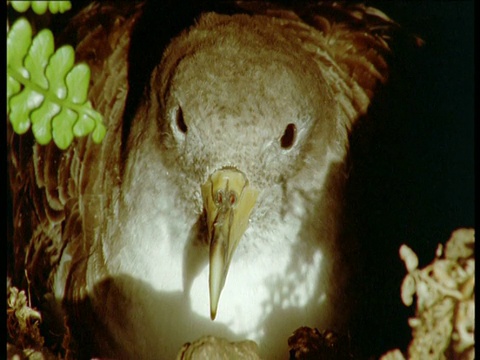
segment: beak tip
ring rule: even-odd
[[[215,320],[217,314],[218,306],[219,295],[217,296],[215,296],[211,297],[210,308],[210,317],[212,321]]]

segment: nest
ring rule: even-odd
[[[432,359],[474,360],[474,315],[475,311],[474,294],[475,272],[474,245],[474,229],[459,229],[454,232],[445,247],[440,244],[437,249],[435,258],[432,263],[422,269],[418,269],[418,259],[415,253],[405,244],[400,249],[400,256],[404,262],[408,273],[403,281],[401,289],[401,297],[404,305],[411,306],[416,296],[416,310],[415,317],[409,319],[409,325],[412,329],[412,340],[408,348],[408,359]],[[396,349],[384,355],[380,360],[401,360],[406,359],[400,350]]]
[[[474,246],[474,229],[460,229],[453,232],[445,246],[439,244],[433,262],[422,269],[418,268],[418,257],[407,245],[401,245],[400,256],[404,262],[408,273],[404,278],[401,288],[401,297],[404,304],[409,307],[416,301],[415,317],[408,319],[409,324],[412,329],[412,339],[405,354],[397,348],[381,356],[381,360],[426,360],[433,359],[474,360],[474,315],[475,311],[474,294],[475,271]],[[46,347],[40,329],[42,315],[30,306],[27,294],[10,285],[7,280],[7,358],[16,360],[27,359],[61,359],[61,355],[55,355]],[[304,359],[352,359],[348,339],[332,332],[303,327],[296,330],[288,340],[291,360]],[[208,336],[184,345],[179,351],[177,359],[188,360],[205,358],[218,359],[234,357],[240,359],[259,359],[257,344],[251,341],[233,343],[223,339]]]

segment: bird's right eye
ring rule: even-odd
[[[179,106],[176,112],[175,116],[175,120],[177,128],[183,133],[185,134],[187,132],[188,128],[185,122],[183,112],[181,107]]]

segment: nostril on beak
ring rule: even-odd
[[[222,205],[224,200],[223,191],[219,190],[220,191],[217,191],[216,197],[216,201],[219,206]]]
[[[224,205],[227,209],[233,206],[237,203],[237,195],[235,191],[229,191],[229,192],[225,194],[224,191],[220,190],[216,193],[215,201],[218,207],[223,207]]]
[[[230,206],[236,205],[235,204],[237,200],[237,197],[235,192],[231,191],[229,194],[229,202]]]

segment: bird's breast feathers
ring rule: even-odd
[[[120,213],[125,212],[124,220],[115,225],[114,236],[108,236],[116,241],[104,245],[103,254],[110,278],[121,279],[128,275],[128,282],[119,281],[119,287],[125,294],[133,293],[132,299],[134,306],[149,314],[143,322],[131,322],[133,327],[138,326],[138,333],[151,333],[164,319],[157,319],[158,306],[163,306],[163,313],[174,312],[181,308],[183,312],[190,314],[188,323],[184,325],[184,337],[176,339],[169,334],[163,334],[171,343],[181,346],[189,333],[192,340],[207,332],[221,336],[228,330],[233,339],[251,339],[263,343],[267,334],[270,341],[280,341],[287,338],[293,329],[306,324],[315,325],[312,314],[313,309],[319,313],[329,291],[328,284],[321,281],[325,255],[318,242],[302,238],[301,232],[303,215],[294,210],[283,215],[279,210],[258,218],[253,214],[249,225],[233,257],[220,301],[215,321],[210,320],[208,249],[207,231],[201,226],[202,214],[183,213],[181,208],[174,206],[177,197],[175,188],[164,184],[164,192],[154,196],[145,192],[136,193],[134,189],[129,190],[130,197],[119,209]],[[273,318],[292,313],[298,314],[294,318],[285,320],[291,326],[282,326],[278,337],[268,334],[272,330],[267,326]],[[160,300],[157,306],[147,305],[157,296]],[[306,207],[299,204],[292,204],[292,210]],[[165,300],[173,296],[179,299],[171,303]],[[302,200],[299,195],[294,203]]]

